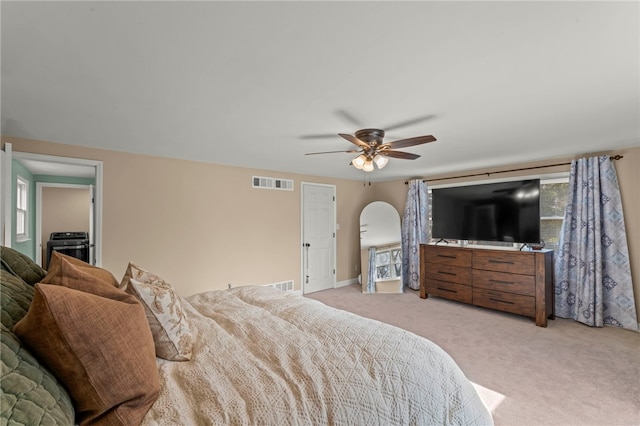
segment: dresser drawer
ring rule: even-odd
[[[535,296],[535,277],[531,275],[512,274],[508,273],[482,270],[473,270],[473,287],[483,288],[489,290],[501,291],[529,296]]]
[[[535,298],[532,296],[527,296],[490,290],[473,288],[473,304],[479,306],[516,314],[532,317],[535,317]]]
[[[472,255],[471,251],[465,249],[457,248],[434,246],[430,245],[425,247],[425,261],[428,263],[435,263],[443,265],[457,266],[470,268],[472,263],[471,259]]]
[[[535,275],[535,260],[534,256],[517,252],[485,250],[478,250],[473,252],[473,268],[478,269],[527,275]]]
[[[472,286],[442,281],[426,278],[426,293],[457,301],[471,304],[473,295]]]
[[[469,268],[440,264],[435,264],[427,263],[427,278],[442,281],[471,285],[472,279],[472,273],[470,268]]]

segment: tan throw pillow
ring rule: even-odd
[[[153,341],[142,307],[135,297],[113,288],[113,299],[57,285],[36,284],[33,301],[27,315],[15,325],[14,331],[21,340],[64,385],[73,399],[76,412],[76,422],[82,425],[96,422],[112,425],[138,425],[159,395],[159,379]]]
[[[187,361],[191,359],[192,351],[192,341],[190,325],[183,309],[181,299],[171,285],[158,276],[147,271],[130,262],[121,284],[120,288],[131,294],[135,295],[142,303],[145,308],[147,318],[155,342],[156,356],[171,361]]]
[[[52,284],[62,285],[84,291],[93,292],[91,287],[87,287],[84,283],[89,280],[94,284],[96,281],[90,278],[95,278],[104,283],[112,287],[118,287],[118,283],[112,273],[104,269],[89,264],[76,258],[53,251],[49,266],[48,273],[40,282]]]

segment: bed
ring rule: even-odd
[[[2,248],[2,424],[14,424],[273,425],[369,424],[392,425],[491,425],[493,418],[468,379],[447,353],[430,341],[393,326],[335,309],[298,295],[268,287],[248,286],[179,297],[168,282],[130,262],[120,282],[109,272],[59,254],[46,272],[12,249]]]

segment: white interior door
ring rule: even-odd
[[[303,293],[309,293],[335,287],[336,272],[335,267],[335,243],[336,239],[335,228],[336,219],[335,192],[335,186],[306,183],[302,183],[302,263],[303,268],[302,285]]]

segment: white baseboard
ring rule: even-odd
[[[356,278],[352,278],[352,279],[336,282],[335,288],[338,288],[347,286],[355,284],[358,284],[358,279]]]
[[[356,278],[352,278],[352,279],[336,282],[334,288],[339,288],[349,286],[349,285],[358,284],[358,279]],[[292,292],[299,295],[303,295],[303,294],[302,290],[289,290],[289,292]]]

